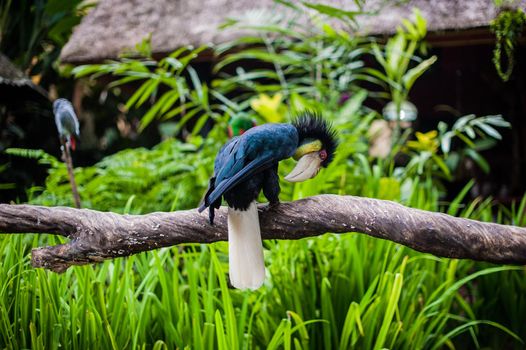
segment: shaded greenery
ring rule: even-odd
[[[380,80],[382,86],[386,86],[390,92],[390,99],[396,104],[398,113],[399,114],[401,104],[408,99],[409,92],[418,78],[435,63],[438,57],[434,56],[424,60],[414,54],[419,50],[424,54],[427,52],[426,45],[424,40],[427,33],[427,22],[421,15],[419,11],[415,9],[413,15],[413,21],[405,19],[402,22],[403,26],[399,27],[396,35],[388,40],[382,51],[376,43],[372,44],[372,53],[384,72],[368,67],[363,70]],[[413,60],[418,64],[410,66]]]
[[[505,82],[509,80],[513,71],[515,64],[515,48],[519,39],[523,33],[526,25],[526,13],[520,8],[512,10],[506,9],[499,13],[497,17],[493,19],[490,25],[490,29],[496,35],[496,44],[493,53],[493,63],[501,79]]]
[[[75,173],[83,206],[106,211],[122,212],[123,208],[133,208],[132,213],[139,213],[185,209],[195,206],[207,185],[212,166],[216,143],[206,142],[199,153],[197,145],[185,144],[172,139],[164,142],[149,150],[142,148],[125,150],[107,157],[93,166],[76,169]],[[34,154],[28,150],[8,149],[9,154],[35,158],[53,167],[46,181],[46,189],[32,188],[32,193],[39,193],[32,201],[32,203],[51,206],[60,205],[71,205],[71,190],[65,165],[51,156],[38,152]]]
[[[136,47],[141,58],[132,58],[124,57],[117,61],[113,61],[103,64],[92,64],[75,67],[72,72],[77,79],[89,75],[92,80],[103,75],[110,74],[118,79],[109,84],[109,89],[134,82],[141,82],[140,86],[127,101],[125,109],[138,108],[153,100],[154,102],[142,117],[140,130],[142,130],[156,118],[163,120],[167,120],[175,117],[182,116],[174,133],[178,133],[187,121],[196,116],[201,115],[192,133],[197,134],[208,118],[219,118],[209,100],[209,94],[207,85],[201,82],[194,68],[189,63],[208,47],[204,46],[196,49],[184,47],[157,61],[152,56],[148,37]],[[189,74],[191,83],[187,80],[185,74]]]
[[[78,24],[85,13],[93,4],[86,4],[81,0],[73,0],[67,1],[53,0],[20,1],[6,0],[0,6],[0,50],[9,57],[30,76],[37,75],[45,77],[56,69],[55,65],[62,48],[71,34],[73,27]]]

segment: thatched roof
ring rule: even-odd
[[[13,102],[13,98],[18,99],[30,99],[34,98],[43,99],[48,99],[47,94],[45,90],[35,84],[4,55],[0,52],[0,102],[5,103],[9,103]]]
[[[209,43],[220,43],[240,36],[239,32],[218,30],[218,26],[228,18],[242,16],[248,13],[255,17],[275,7],[280,8],[274,15],[283,15],[290,11],[287,7],[277,4],[272,0],[154,0],[150,1],[136,0],[100,0],[95,9],[85,16],[62,51],[61,58],[63,62],[76,63],[95,62],[110,58],[116,58],[123,50],[132,49],[143,39],[151,34],[153,53],[167,53],[185,45],[197,46]],[[419,8],[428,22],[428,31],[453,30],[484,27],[496,16],[498,10],[494,5],[494,0],[417,0],[403,1],[401,5],[395,5],[400,1],[367,0],[365,10],[383,8],[376,16],[360,16],[359,21],[361,30],[371,34],[380,34],[393,33],[402,18],[410,17],[413,7]],[[356,10],[354,0],[326,0],[322,3],[348,10]],[[526,0],[521,0],[519,6],[525,8]],[[379,6],[380,2],[388,5]]]

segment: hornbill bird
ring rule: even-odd
[[[219,209],[223,196],[228,204],[229,271],[231,283],[234,287],[241,289],[257,289],[262,285],[265,275],[263,252],[256,200],[261,189],[271,206],[279,203],[279,191],[278,162],[291,156],[298,161],[294,169],[284,179],[291,182],[305,181],[317,175],[321,167],[325,167],[332,161],[337,144],[336,135],[330,124],[318,115],[311,113],[305,113],[289,124],[266,124],[249,129],[240,136],[233,138],[222,147],[215,158],[214,175],[211,179],[202,204],[198,209],[200,213],[208,206],[210,224],[214,222],[214,209]]]
[[[72,105],[69,101],[63,98],[59,98],[53,102],[53,110],[55,117],[55,121],[58,132],[62,142],[75,151],[76,145],[76,139],[80,138],[79,123]]]

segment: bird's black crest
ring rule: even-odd
[[[330,122],[324,119],[320,114],[312,112],[305,112],[295,118],[296,119],[291,123],[297,128],[299,139],[299,144],[301,145],[303,140],[310,139],[316,139],[321,141],[327,153],[327,157],[321,165],[325,167],[328,166],[334,157],[335,152],[338,145],[337,137],[337,133],[333,128]]]

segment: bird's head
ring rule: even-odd
[[[53,103],[53,112],[56,114],[61,107],[67,105],[71,105],[71,104],[67,99],[63,98],[57,98]]]
[[[290,182],[299,182],[307,180],[316,176],[321,167],[327,167],[333,159],[338,142],[336,133],[332,126],[318,114],[310,113],[305,113],[294,120],[292,124],[296,127],[299,138],[298,147],[293,157],[298,162],[295,167],[284,179]]]

